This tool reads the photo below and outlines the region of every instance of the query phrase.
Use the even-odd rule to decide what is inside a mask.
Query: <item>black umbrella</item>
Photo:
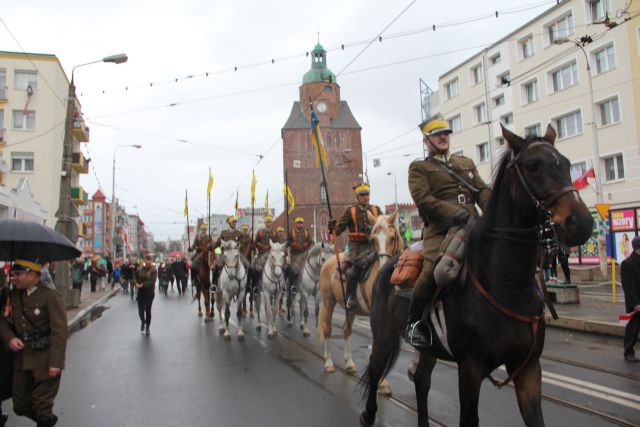
[[[58,261],[76,258],[80,256],[82,252],[68,239],[56,231],[48,227],[36,223],[13,220],[0,220],[0,260],[11,261],[18,259],[22,259],[39,262],[47,262]]]

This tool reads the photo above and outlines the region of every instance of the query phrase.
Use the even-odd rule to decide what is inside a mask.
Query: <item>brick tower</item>
[[[303,77],[303,82],[299,89],[299,101],[294,101],[290,115],[282,129],[283,149],[283,165],[291,189],[295,199],[295,209],[289,219],[293,228],[293,217],[302,216],[305,220],[305,224],[318,241],[326,240],[326,229],[329,216],[320,168],[316,166],[315,154],[310,139],[310,102],[319,117],[322,135],[327,151],[329,164],[324,166],[333,217],[339,218],[346,206],[356,201],[352,187],[362,180],[362,157],[361,128],[352,113],[346,101],[340,100],[340,87],[336,82],[336,77],[327,67],[326,50],[318,43],[311,53],[311,68]]]

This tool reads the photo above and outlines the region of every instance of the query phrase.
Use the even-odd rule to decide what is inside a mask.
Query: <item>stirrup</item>
[[[405,341],[417,349],[423,349],[430,348],[433,344],[433,338],[431,330],[427,324],[426,324],[421,320],[419,320],[414,322],[407,325],[406,330]]]

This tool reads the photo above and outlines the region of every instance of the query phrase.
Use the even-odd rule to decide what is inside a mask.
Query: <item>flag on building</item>
[[[572,182],[572,184],[577,190],[581,190],[589,185],[588,178],[595,178],[595,173],[593,167],[584,172],[580,177],[579,177]]]
[[[284,193],[287,199],[288,207],[288,212],[286,213],[290,214],[292,213],[295,205],[294,197],[289,186],[285,184],[284,191]]]
[[[313,145],[315,151],[316,167],[320,167],[320,162],[321,160],[326,168],[328,166],[328,162],[327,153],[323,141],[320,126],[320,122],[318,117],[313,109],[313,107],[311,104],[311,114],[310,135],[311,141]]]

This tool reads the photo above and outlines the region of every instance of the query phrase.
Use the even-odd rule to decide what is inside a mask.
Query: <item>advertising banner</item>
[[[621,210],[611,211],[611,230],[614,231],[635,230],[636,222],[635,213],[634,209],[627,209],[625,210]]]
[[[102,211],[103,213],[103,207],[101,203],[95,203],[94,214],[94,251],[98,251],[101,252],[103,248],[103,238],[102,234],[103,218]]]
[[[631,242],[635,236],[635,232],[631,231],[624,232],[614,232],[615,258],[618,264],[619,264],[631,254],[633,250],[632,247]]]

